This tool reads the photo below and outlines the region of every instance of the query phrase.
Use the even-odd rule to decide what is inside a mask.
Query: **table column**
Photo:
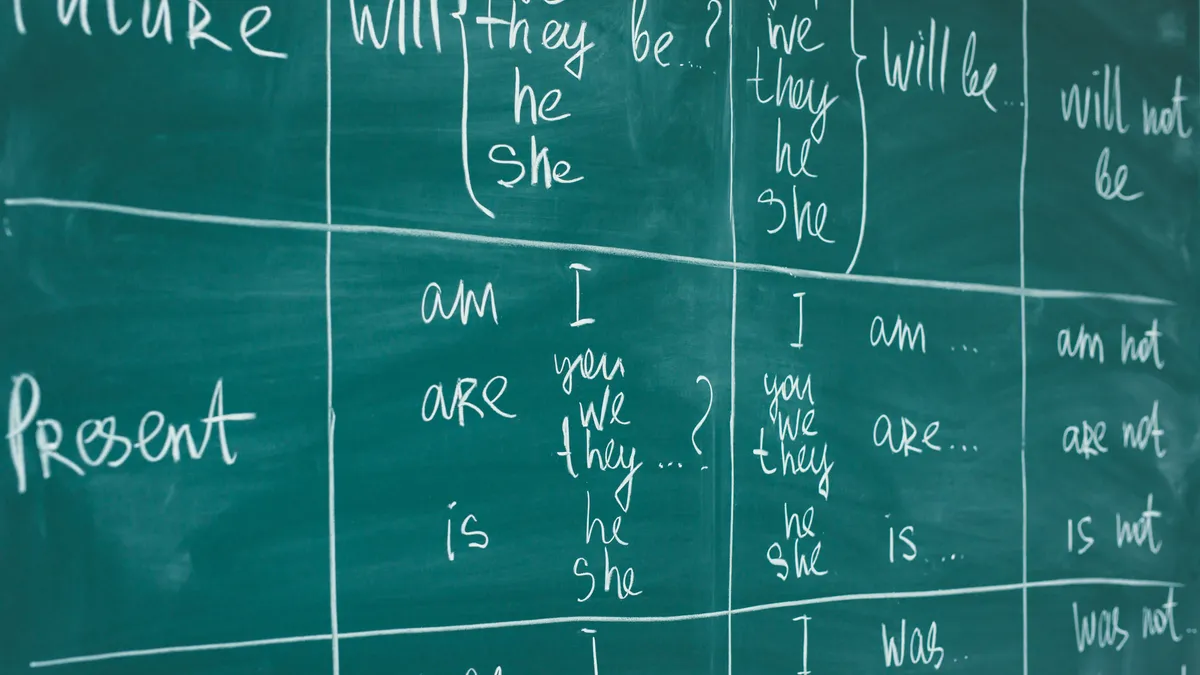
[[[734,596],[733,672],[764,672],[782,662],[800,673],[956,670],[1020,673],[1022,640],[1021,379],[1018,200],[1022,114],[1021,4],[1013,3],[891,8],[878,3],[830,6],[823,3],[744,3],[737,20],[735,205],[739,258],[735,445]]]
[[[1179,673],[1197,669],[1193,591],[1175,585],[1195,580],[1194,472],[1189,456],[1198,428],[1194,393],[1198,379],[1195,282],[1190,269],[1196,246],[1186,235],[1195,225],[1194,193],[1197,177],[1193,156],[1195,115],[1186,113],[1196,95],[1195,26],[1182,9],[1134,5],[1102,12],[1081,3],[1029,3],[1030,121],[1025,209],[1027,277],[1031,287],[1082,292],[1027,300],[1028,381],[1029,673],[1087,668],[1091,672],[1123,672],[1131,662],[1144,672]]]
[[[461,22],[442,11],[437,43],[429,3],[408,3],[404,23],[376,48],[360,2],[355,17],[344,4],[334,10],[332,174],[334,221],[384,226],[372,232],[334,235],[331,266],[337,465],[337,537],[341,672],[348,674],[407,672],[702,672],[726,661],[725,651],[732,276],[728,200],[727,50],[718,10],[638,1],[599,7],[591,3],[473,3]],[[385,24],[377,12],[373,24],[381,43]]]
[[[33,662],[55,673],[208,673],[252,670],[320,674],[330,671],[327,507],[323,234],[270,228],[256,218],[318,223],[323,219],[323,10],[314,4],[237,1],[210,4],[209,40],[187,43],[185,4],[163,3],[174,31],[141,22],[140,3],[81,3],[60,17],[54,3],[24,3],[19,29],[8,6],[0,25],[4,47],[6,139],[0,165],[0,192],[8,201],[0,216],[0,324],[0,366],[10,409],[0,503],[0,561],[6,634],[0,670],[25,673]],[[260,27],[248,48],[237,32],[247,14]],[[247,648],[193,651],[193,647],[229,643]]]

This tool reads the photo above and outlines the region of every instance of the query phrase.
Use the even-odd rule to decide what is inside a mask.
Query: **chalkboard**
[[[1200,134],[1200,3],[1179,1],[541,0],[6,0],[0,19],[0,368],[8,387],[7,450],[0,461],[0,673],[155,673],[736,675],[788,673],[1200,674]]]

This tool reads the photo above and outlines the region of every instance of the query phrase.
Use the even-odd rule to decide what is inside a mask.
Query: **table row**
[[[576,615],[676,615],[722,610],[729,576],[735,607],[857,593],[924,591],[1021,583],[1024,564],[1033,583],[1092,577],[1180,581],[1195,557],[1186,453],[1198,429],[1192,392],[1197,379],[1194,317],[1182,308],[1093,299],[1028,299],[1024,360],[1018,296],[738,272],[735,322],[732,271],[575,252],[530,250],[377,235],[334,235],[330,261],[331,343],[326,344],[325,235],[98,217],[82,229],[12,219],[4,324],[14,327],[1,359],[10,380],[9,461],[1,470],[14,547],[30,568],[63,565],[53,583],[112,590],[95,617],[146,613],[157,588],[207,616],[263,612],[264,626],[309,614],[279,611],[277,596],[317,607],[329,599],[311,580],[328,577],[332,501],[336,524],[339,601],[346,624],[363,629]],[[40,578],[30,598],[57,593]],[[327,376],[332,348],[332,425]]]
[[[1186,231],[1196,222],[1188,198],[1197,180],[1190,109],[1198,76],[1187,13],[1152,5],[1125,7],[1100,19],[1087,2],[924,3],[922,10],[869,1],[773,8],[767,3],[629,1],[607,5],[516,0],[468,4],[461,28],[446,3],[369,0],[323,4],[229,0],[214,10],[209,34],[230,44],[228,51],[193,35],[172,45],[145,20],[118,37],[109,30],[127,17],[123,3],[94,3],[69,14],[26,1],[19,33],[6,17],[0,29],[12,33],[14,73],[34,72],[41,63],[87,64],[87,79],[14,78],[8,98],[21,140],[4,197],[48,197],[198,213],[326,223],[368,224],[627,248],[723,260],[735,257],[729,216],[737,222],[737,260],[807,269],[989,283],[1175,296],[1189,286],[1189,260],[1199,255]],[[240,43],[236,28],[259,27]]]
[[[329,673],[335,658],[342,673],[442,673],[480,675],[556,672],[590,674],[776,673],[883,672],[893,669],[914,673],[957,672],[1004,675],[1026,672],[1036,675],[1072,668],[1105,675],[1124,673],[1131,662],[1143,673],[1181,674],[1196,666],[1195,610],[1180,603],[1175,589],[1074,588],[1030,589],[1027,600],[1019,590],[921,599],[860,600],[721,616],[630,623],[582,619],[543,624],[410,633],[366,633],[342,630],[333,651],[329,634],[297,635],[287,644],[229,645],[209,650],[196,643],[142,654],[89,653],[61,659],[40,659],[33,664],[73,675],[97,675],[120,672],[285,672],[316,675]],[[66,640],[89,644],[79,630],[68,629],[40,638],[38,647],[55,651]],[[149,619],[142,617],[121,626],[123,634],[135,639]],[[185,635],[222,637],[226,631],[185,629]]]

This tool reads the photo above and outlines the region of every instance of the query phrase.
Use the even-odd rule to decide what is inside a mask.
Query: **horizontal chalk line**
[[[1104,300],[1143,305],[1172,306],[1174,302],[1144,295],[1031,288],[977,283],[914,279],[885,276],[825,272],[773,265],[728,261],[599,245],[542,241],[432,230],[374,225],[331,224],[304,221],[250,218],[181,212],[85,201],[30,197],[26,198],[5,198],[4,205],[11,208],[47,208],[80,210],[170,221],[262,229],[277,229],[354,234],[369,234],[432,239],[518,248],[578,252],[730,270],[779,274],[800,278],[1009,296],[1047,299]]]
[[[669,623],[709,619],[789,608],[860,601],[913,599],[964,596],[1019,591],[1023,589],[1056,588],[1080,586],[1111,586],[1133,588],[1182,588],[1183,584],[1175,582],[1111,578],[1073,578],[1019,583],[922,591],[869,593],[828,596],[756,605],[701,613],[660,616],[570,616],[457,625],[399,628],[338,633],[339,641],[391,636],[462,632],[496,629],[578,623]],[[123,651],[30,662],[30,668],[42,668],[139,657],[198,652],[227,650],[332,640],[331,634],[315,635]]]
[[[206,644],[132,650],[31,662],[29,668],[42,668],[130,658],[173,654],[228,650],[322,641],[331,639],[331,634],[290,637]]]

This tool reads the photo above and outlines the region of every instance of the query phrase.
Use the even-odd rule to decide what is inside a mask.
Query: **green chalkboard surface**
[[[1200,7],[1191,1],[709,0],[3,0],[0,14],[0,368],[9,408],[0,471],[0,673],[381,675],[966,673],[988,675],[1196,675],[1200,670]]]

